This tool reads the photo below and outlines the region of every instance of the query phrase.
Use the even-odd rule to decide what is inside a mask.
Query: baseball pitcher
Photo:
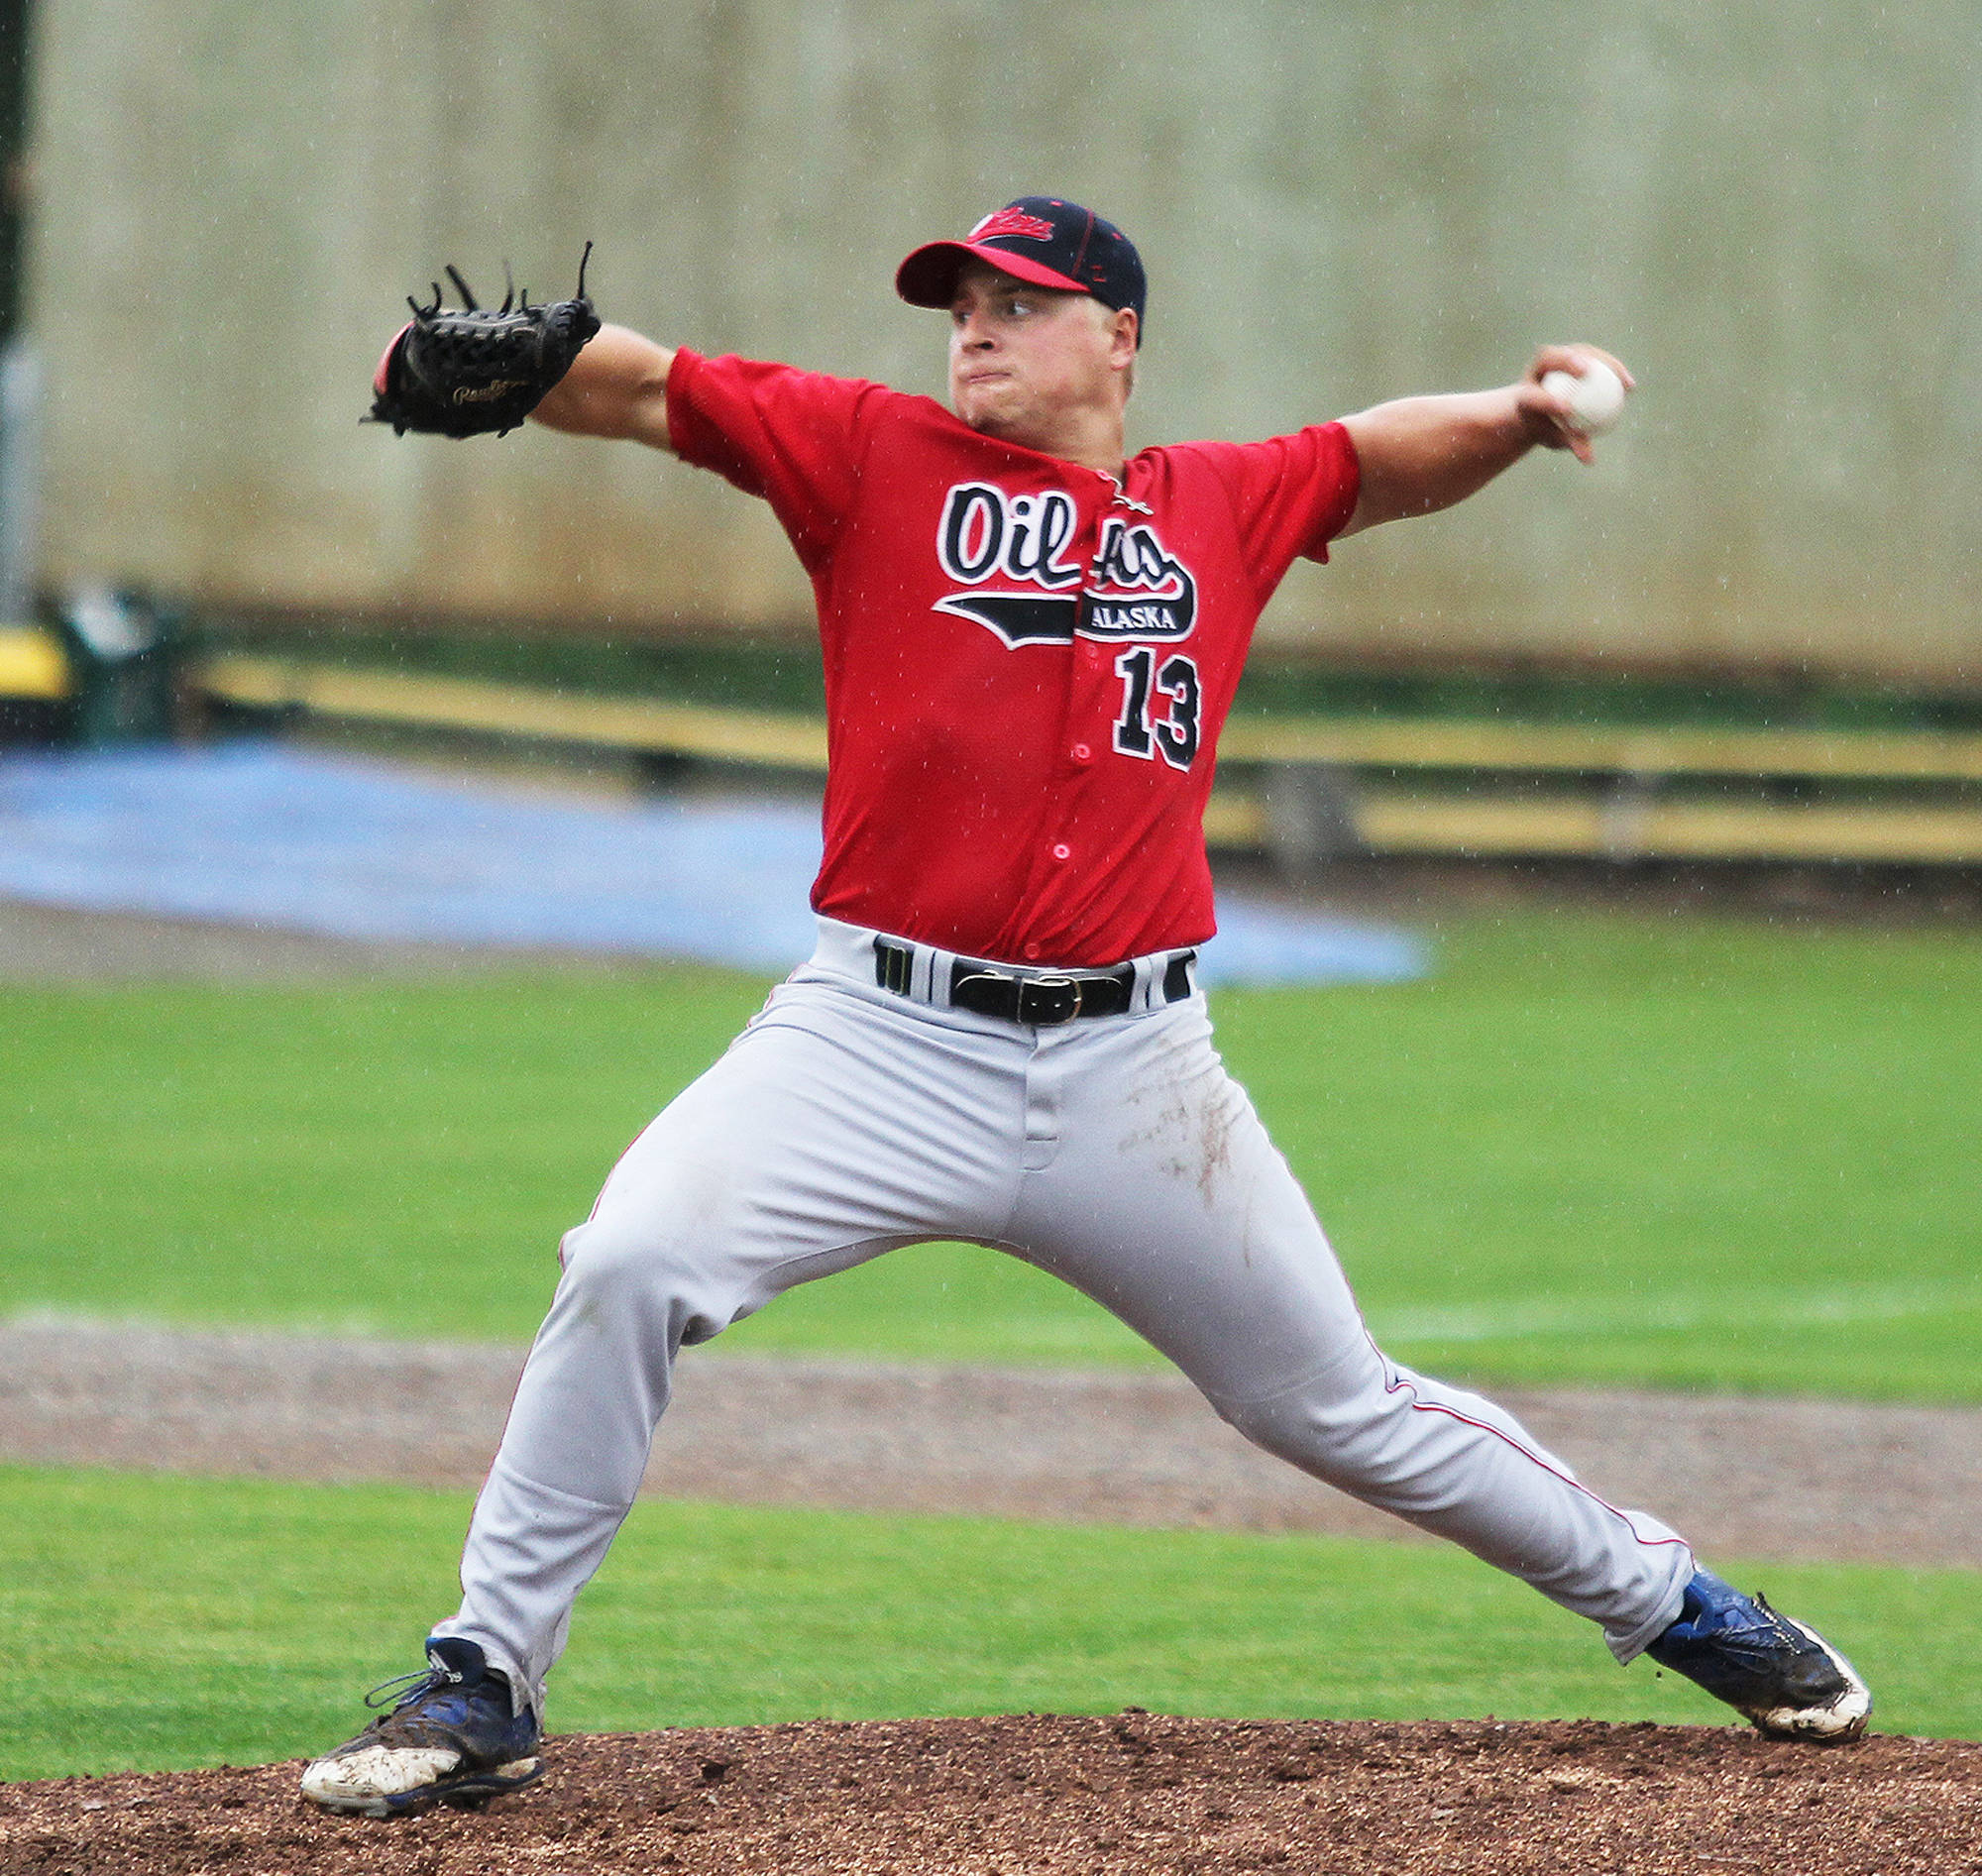
[[[1538,446],[1592,456],[1575,381],[1624,367],[1590,346],[1547,347],[1503,388],[1406,399],[1262,441],[1125,449],[1125,413],[1147,327],[1144,266],[1121,230],[1072,201],[1036,195],[903,261],[896,290],[948,319],[949,404],[773,363],[672,350],[597,318],[583,292],[550,308],[416,307],[378,371],[374,415],[397,428],[463,435],[536,422],[671,452],[771,505],[814,585],[831,743],[815,948],[717,1063],[650,1123],[562,1247],[563,1273],[467,1537],[460,1609],[439,1624],[392,1710],[305,1771],[302,1790],[320,1805],[379,1817],[484,1801],[536,1779],[544,1693],[574,1606],[635,1497],[681,1346],[705,1342],[788,1289],[926,1239],[969,1240],[1021,1258],[1090,1295],[1176,1363],[1232,1426],[1314,1477],[1452,1541],[1597,1624],[1620,1662],[1649,1651],[1779,1736],[1831,1741],[1863,1730],[1871,1697],[1846,1661],[1816,1634],[1701,1569],[1684,1540],[1652,1515],[1607,1503],[1491,1402],[1398,1367],[1374,1344],[1309,1202],[1217,1054],[1193,960],[1216,927],[1202,826],[1216,749],[1259,614],[1290,565],[1366,528],[1455,504]]]

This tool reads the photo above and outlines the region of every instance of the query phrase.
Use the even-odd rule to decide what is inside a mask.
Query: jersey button
[[[1067,843],[1055,843],[1051,849],[1052,857],[1058,860],[1064,861],[1070,857],[1071,849]]]
[[[1085,742],[1076,742],[1071,749],[1071,756],[1075,761],[1084,762],[1090,760],[1092,752],[1090,745]]]

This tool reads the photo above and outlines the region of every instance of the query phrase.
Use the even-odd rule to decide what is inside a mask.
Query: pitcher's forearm
[[[1540,440],[1523,413],[1519,386],[1492,390],[1406,398],[1378,405],[1344,420],[1357,446],[1363,483],[1354,525],[1360,527],[1442,509],[1463,500],[1510,467]]]
[[[580,435],[638,441],[663,450],[669,447],[667,420],[667,381],[675,353],[629,328],[607,324],[588,343],[564,379],[537,406],[533,419],[552,428]]]
[[[1569,451],[1587,465],[1595,459],[1590,435],[1577,427],[1568,397],[1550,373],[1579,378],[1598,364],[1616,375],[1619,386],[1628,391],[1634,382],[1620,361],[1591,345],[1548,345],[1538,349],[1524,378],[1497,389],[1407,398],[1380,404],[1343,420],[1357,446],[1362,475],[1359,503],[1345,532],[1448,507],[1478,492],[1536,446]]]

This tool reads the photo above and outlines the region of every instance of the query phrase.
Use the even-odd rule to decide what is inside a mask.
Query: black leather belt
[[[956,958],[950,967],[949,1000],[951,1006],[1007,1021],[1036,1026],[1059,1026],[1081,1018],[1121,1015],[1130,1009],[1135,993],[1136,965],[1128,962],[1106,971],[1043,972],[1031,974],[976,960]],[[884,938],[875,938],[876,980],[880,987],[911,996],[915,947]],[[1167,1005],[1192,995],[1191,965],[1195,951],[1174,952],[1164,970],[1160,998]]]

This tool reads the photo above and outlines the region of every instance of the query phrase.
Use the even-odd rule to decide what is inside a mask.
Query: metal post
[[[23,337],[17,336],[0,351],[0,624],[22,624],[32,616],[35,602],[40,497],[40,422],[43,375],[40,360]]]
[[[41,370],[23,327],[25,233],[33,206],[28,142],[33,0],[0,0],[0,624],[21,624],[32,616],[35,593],[39,484],[39,420],[42,397]]]

